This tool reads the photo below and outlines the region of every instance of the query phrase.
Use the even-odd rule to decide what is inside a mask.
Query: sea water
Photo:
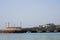
[[[0,40],[60,40],[60,33],[0,33]]]

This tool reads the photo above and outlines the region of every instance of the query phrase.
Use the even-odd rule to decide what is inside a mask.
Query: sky
[[[9,21],[11,27],[12,26],[18,26],[27,27],[31,27],[35,26],[42,25],[49,23],[60,24],[60,0],[0,0],[0,29],[6,27]]]

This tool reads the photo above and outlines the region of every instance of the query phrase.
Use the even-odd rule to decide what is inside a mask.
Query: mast
[[[22,27],[22,21],[20,21],[20,27]]]
[[[10,25],[9,21],[7,27],[11,26]]]

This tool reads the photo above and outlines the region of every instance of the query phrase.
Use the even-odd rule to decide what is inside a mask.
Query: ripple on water
[[[60,40],[60,33],[18,33],[20,34],[16,33],[15,34],[13,33],[9,34],[0,34],[0,40]]]

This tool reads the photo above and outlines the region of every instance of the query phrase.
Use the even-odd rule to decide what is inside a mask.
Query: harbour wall
[[[0,30],[0,33],[50,33],[52,32],[55,33],[55,32],[60,32],[60,28],[57,28],[55,27],[55,28],[44,28],[43,26],[42,28],[38,28],[37,26],[36,28],[19,28],[19,29],[18,28],[17,29],[11,27],[11,28],[8,28],[8,29]],[[11,28],[12,28],[12,29]],[[8,30],[9,29],[9,30]],[[13,29],[13,30],[12,29]]]

